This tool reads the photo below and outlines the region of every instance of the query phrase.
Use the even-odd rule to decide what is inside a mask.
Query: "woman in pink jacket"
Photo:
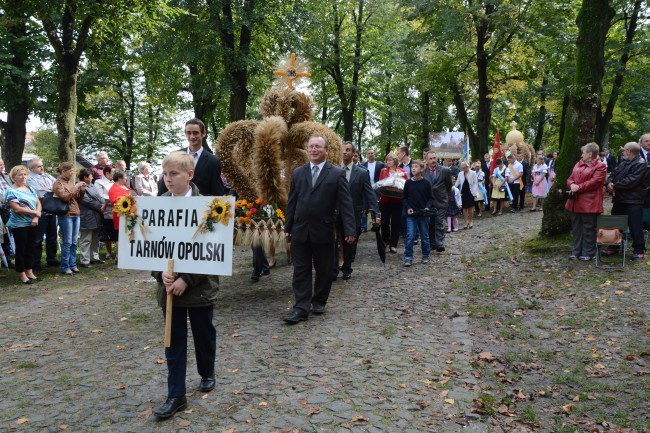
[[[570,260],[578,259],[582,261],[588,261],[595,257],[596,249],[597,226],[596,224],[597,216],[603,212],[603,188],[607,172],[607,166],[599,160],[599,146],[595,143],[589,143],[581,148],[582,154],[581,160],[576,163],[570,176],[567,180],[567,186],[572,197],[567,200],[565,207],[569,214],[572,225],[573,247],[572,253],[569,257]]]

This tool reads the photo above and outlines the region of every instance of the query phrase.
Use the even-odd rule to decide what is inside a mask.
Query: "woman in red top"
[[[108,194],[110,203],[115,210],[115,204],[119,198],[125,195],[130,194],[137,197],[136,191],[129,187],[126,183],[126,174],[124,171],[116,170],[113,175],[113,179],[114,183],[109,190]],[[120,218],[118,213],[113,210],[113,222],[115,230],[118,231],[118,238],[119,240],[119,222]],[[116,260],[117,260],[118,240],[115,241]]]
[[[565,207],[568,212],[572,223],[573,250],[568,259],[573,260],[578,258],[582,261],[587,261],[595,257],[596,249],[597,228],[596,224],[597,216],[603,212],[603,189],[607,172],[607,166],[599,160],[599,146],[595,143],[589,143],[581,148],[582,154],[581,160],[576,163],[570,176],[567,180],[567,186],[574,197],[566,201]]]
[[[379,200],[379,206],[382,217],[381,220],[381,232],[384,243],[389,245],[389,249],[392,254],[397,252],[397,244],[401,228],[402,210],[402,202],[401,198],[386,197],[382,195]],[[385,159],[385,167],[380,171],[379,180],[385,179],[392,175],[402,176],[405,180],[409,177],[403,168],[398,167],[398,162],[395,154],[389,153]]]

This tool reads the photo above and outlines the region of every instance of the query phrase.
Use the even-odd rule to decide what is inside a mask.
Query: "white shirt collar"
[[[187,192],[183,195],[181,196],[184,197],[191,197],[192,195],[192,187],[190,186]],[[177,196],[173,194],[172,194],[172,196]]]
[[[318,164],[317,165],[319,169],[319,173],[321,172],[326,161],[325,159],[324,161]],[[314,171],[313,170],[314,164],[310,161],[310,170]]]

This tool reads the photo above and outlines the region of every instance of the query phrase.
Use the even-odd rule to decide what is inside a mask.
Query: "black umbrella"
[[[386,247],[380,232],[380,226],[378,225],[373,225],[373,226],[371,230],[375,232],[377,249],[380,258],[385,268],[386,251]]]

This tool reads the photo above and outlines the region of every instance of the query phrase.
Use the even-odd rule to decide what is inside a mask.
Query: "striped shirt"
[[[17,203],[21,207],[33,210],[37,209],[38,198],[36,192],[32,188],[28,186],[28,191],[24,191],[20,189],[12,187],[6,190],[4,202],[7,207],[9,202]],[[12,208],[9,220],[6,225],[9,228],[30,227],[33,216],[25,214],[19,214],[13,211]]]

